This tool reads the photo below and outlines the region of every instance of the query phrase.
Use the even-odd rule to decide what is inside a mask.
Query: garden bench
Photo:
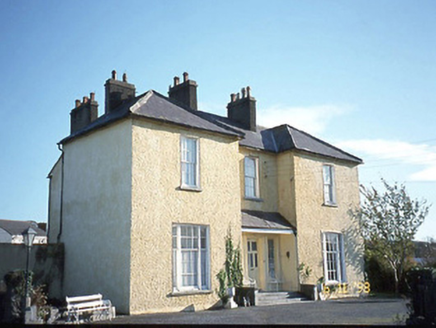
[[[102,295],[100,294],[93,295],[82,296],[72,297],[66,297],[67,309],[67,320],[71,322],[79,323],[81,322],[88,321],[111,320],[115,315],[115,309],[111,304],[110,300],[103,300]]]

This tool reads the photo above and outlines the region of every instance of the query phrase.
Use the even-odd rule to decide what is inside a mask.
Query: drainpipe
[[[61,183],[60,202],[60,212],[59,219],[60,217],[59,228],[59,232],[57,238],[57,243],[60,243],[60,238],[62,233],[63,219],[63,201],[64,181],[64,151],[61,144],[59,142],[58,144],[58,148],[61,152]]]

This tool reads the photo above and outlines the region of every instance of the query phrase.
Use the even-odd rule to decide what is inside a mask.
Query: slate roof
[[[265,128],[257,125],[257,131],[244,130],[235,123],[227,118],[205,112],[198,112],[199,115],[215,123],[232,130],[236,131],[244,136],[239,145],[276,153],[294,149],[343,160],[351,161],[357,163],[364,163],[361,159],[327,143],[307,133],[286,124],[271,128]]]
[[[120,106],[108,114],[102,115],[83,129],[74,133],[59,142],[64,143],[74,138],[101,127],[129,116],[142,117],[168,123],[176,124],[182,126],[228,135],[241,138],[241,134],[221,127],[199,116],[196,111],[191,110],[160,94],[153,89],[141,95],[123,102]]]
[[[8,232],[11,236],[24,234],[23,233],[30,227],[31,227],[37,232],[36,236],[46,236],[46,232],[39,228],[36,222],[32,221],[27,221],[5,220],[0,220],[0,228]]]
[[[296,228],[291,225],[280,213],[274,212],[269,212],[246,210],[242,210],[241,214],[242,222],[242,228],[266,229],[283,230],[289,230],[296,231]]]
[[[134,117],[141,117],[187,127],[231,136],[239,138],[240,145],[270,152],[277,153],[293,149],[329,157],[353,162],[358,164],[363,163],[361,159],[337,148],[307,133],[286,124],[271,128],[265,128],[258,126],[256,131],[245,130],[236,123],[227,118],[210,113],[199,111],[194,111],[169,98],[164,96],[153,90],[151,90],[139,96],[127,100],[109,114],[102,115],[83,129],[78,131],[63,139],[59,143],[65,143],[81,135],[129,116]]]

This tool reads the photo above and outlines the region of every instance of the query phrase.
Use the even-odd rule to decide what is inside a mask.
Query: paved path
[[[406,302],[401,299],[342,299],[344,300],[317,301],[303,301],[299,303],[291,304],[259,307],[241,308],[230,310],[221,310],[194,312],[137,315],[131,316],[120,316],[110,322],[104,323],[123,324],[200,324],[273,324],[355,324],[378,325],[403,325],[407,316]]]

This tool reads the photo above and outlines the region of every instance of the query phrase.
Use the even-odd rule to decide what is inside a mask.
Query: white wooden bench
[[[103,300],[102,295],[100,294],[91,295],[74,297],[66,297],[67,307],[67,321],[77,323],[88,321],[111,320],[115,315],[115,309],[111,304],[110,300]],[[87,317],[83,318],[86,313]]]

